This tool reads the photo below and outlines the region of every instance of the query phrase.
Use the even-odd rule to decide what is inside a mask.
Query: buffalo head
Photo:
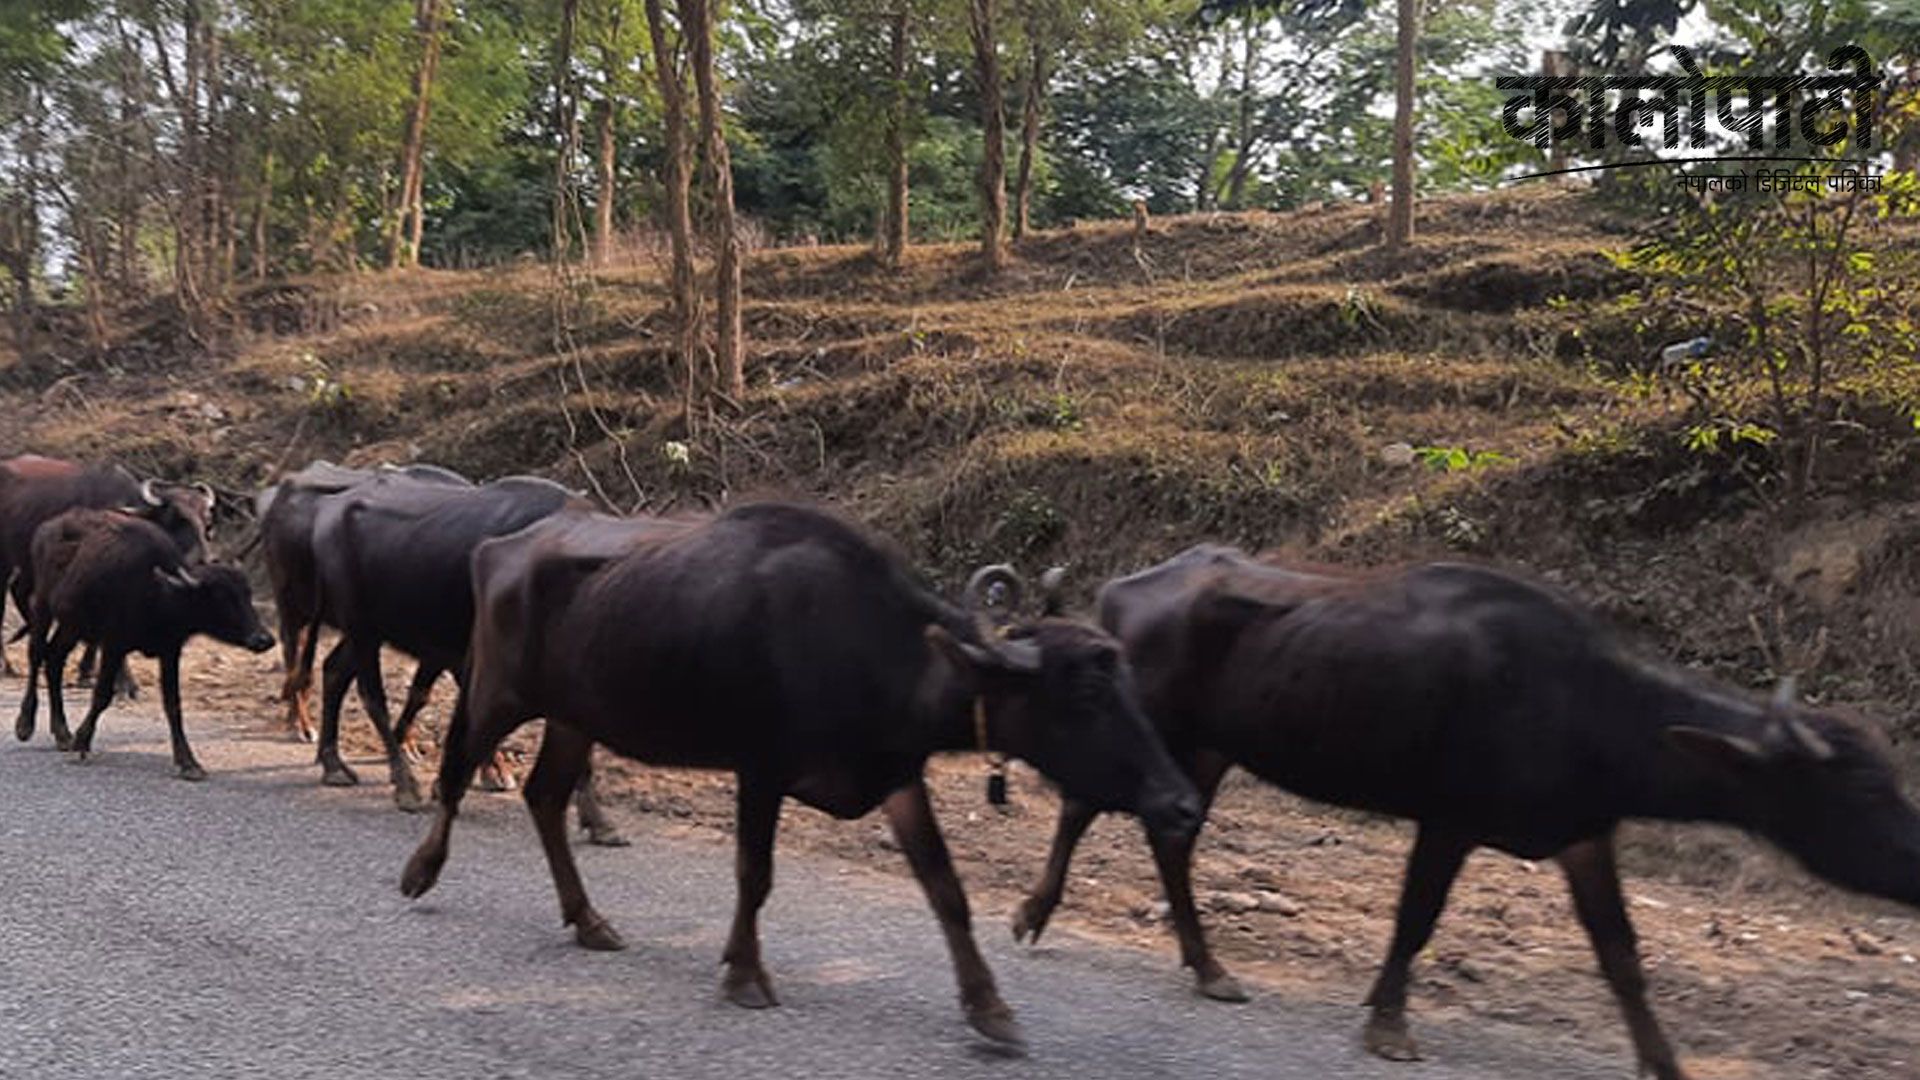
[[[1756,731],[1740,734],[1690,727],[1668,728],[1669,739],[1708,763],[1728,789],[1738,817],[1793,855],[1813,873],[1852,890],[1920,906],[1920,812],[1904,794],[1900,778],[1876,735],[1865,726],[1802,706],[1793,700],[1793,681],[1784,679]]]
[[[1135,813],[1155,832],[1189,832],[1199,827],[1202,812],[1196,791],[1171,759],[1138,702],[1131,673],[1118,642],[1093,625],[1052,617],[1022,623],[1009,618],[997,624],[983,617],[971,641],[937,624],[927,627],[927,638],[941,659],[974,695],[976,736],[987,748],[1023,759],[1059,784],[1069,796],[1098,808]],[[1018,607],[1019,579],[1010,569],[995,567],[995,576],[1008,583],[1008,607]]]
[[[224,643],[242,647],[261,654],[274,646],[276,640],[264,627],[253,604],[250,586],[244,573],[230,565],[209,565],[189,569],[171,570],[155,568],[154,575],[161,592],[163,604],[180,614],[182,631],[207,635]]]
[[[207,559],[210,528],[218,498],[212,488],[204,484],[174,484],[148,479],[139,485],[139,504],[126,507],[127,512],[146,518],[166,532],[189,565]]]

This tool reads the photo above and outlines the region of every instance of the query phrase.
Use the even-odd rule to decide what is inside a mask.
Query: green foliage
[[[1429,467],[1442,472],[1477,472],[1493,467],[1513,463],[1513,458],[1498,452],[1485,450],[1474,450],[1459,446],[1416,446],[1411,448],[1415,459]]]

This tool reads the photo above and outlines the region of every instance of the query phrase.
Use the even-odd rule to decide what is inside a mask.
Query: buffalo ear
[[[1705,759],[1738,767],[1746,768],[1765,763],[1771,757],[1762,743],[1750,738],[1685,725],[1667,728],[1663,734],[1670,743],[1683,751]]]
[[[161,586],[168,589],[181,590],[194,588],[200,583],[190,572],[184,570],[176,571],[170,571],[162,567],[153,567],[153,575]]]
[[[1039,647],[1032,642],[1021,640],[996,642],[985,647],[961,640],[940,624],[928,624],[923,633],[931,646],[958,670],[975,679],[986,673],[1032,674],[1041,670]]]
[[[941,656],[957,671],[970,678],[981,669],[992,666],[993,658],[987,649],[962,641],[940,624],[928,624],[924,630],[924,636],[936,654]]]

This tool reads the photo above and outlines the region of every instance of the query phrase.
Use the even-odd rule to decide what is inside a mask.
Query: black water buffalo
[[[1628,1023],[1641,1066],[1664,1080],[1683,1075],[1651,1011],[1614,860],[1613,834],[1623,818],[1734,824],[1774,842],[1823,879],[1866,893],[1920,905],[1920,813],[1903,797],[1898,777],[1869,730],[1782,700],[1761,704],[1672,667],[1634,657],[1588,613],[1547,589],[1487,568],[1443,563],[1369,576],[1295,571],[1204,546],[1102,589],[1099,618],[1124,644],[1138,674],[1142,700],[1205,801],[1232,764],[1308,798],[1413,819],[1418,825],[1390,951],[1368,1001],[1367,1046],[1389,1059],[1415,1058],[1404,1014],[1410,962],[1426,944],[1461,864],[1477,846],[1561,863],[1576,909]],[[1191,837],[1152,841],[1184,959],[1208,996],[1240,1000],[1245,994],[1207,950],[1190,886]],[[1014,916],[1014,935],[1037,939],[1061,898],[1068,861],[1097,808],[1071,799],[1064,808],[1044,878]]]
[[[74,462],[34,455],[23,455],[0,462],[0,586],[12,581],[9,590],[24,620],[33,588],[30,544],[39,525],[70,508],[124,509],[154,521],[172,539],[190,565],[204,561],[215,496],[206,485],[179,485],[137,480],[120,467],[88,467]],[[93,665],[83,659],[83,673]]]
[[[312,742],[315,734],[309,704],[319,627],[332,624],[323,608],[313,541],[314,520],[320,500],[385,475],[400,475],[414,481],[472,487],[471,482],[448,470],[426,464],[376,470],[344,468],[322,460],[288,476],[255,497],[255,509],[259,525],[259,539],[272,588],[279,625],[285,675],[281,695],[288,708],[287,726],[303,740]],[[399,724],[405,728],[425,705],[430,688],[441,672],[423,665],[417,669]]]
[[[162,703],[169,724],[174,762],[182,779],[199,780],[206,776],[186,741],[180,707],[180,653],[186,641],[199,633],[261,653],[272,647],[273,639],[258,620],[245,574],[232,567],[215,565],[187,566],[174,539],[152,522],[117,510],[70,510],[44,523],[36,532],[30,553],[35,587],[29,606],[30,641],[28,682],[15,732],[23,740],[32,736],[38,675],[45,672],[50,708],[50,726],[60,747],[88,756],[99,717],[110,702],[126,656],[135,651],[158,659],[161,671]],[[79,730],[68,737],[61,684],[65,660],[75,643],[84,641],[100,646],[102,659],[89,710]]]
[[[470,567],[474,549],[484,540],[510,533],[570,506],[585,507],[579,496],[548,480],[516,476],[473,487],[392,473],[315,501],[312,534],[321,610],[343,635],[323,664],[322,718],[318,755],[326,784],[354,784],[358,779],[338,754],[339,713],[350,684],[354,685],[387,750],[396,803],[408,811],[425,807],[402,745],[417,709],[411,700],[399,727],[390,727],[380,666],[380,647],[390,646],[415,658],[427,685],[439,671],[461,672],[474,619]],[[582,783],[579,804],[583,824],[597,843],[623,842],[592,800],[590,784]]]
[[[1021,1034],[972,938],[967,901],[951,865],[921,778],[927,756],[941,750],[995,750],[1030,761],[1090,805],[1139,813],[1158,832],[1189,834],[1199,823],[1196,795],[1166,755],[1136,703],[1118,643],[1092,626],[1055,618],[989,631],[912,579],[899,557],[835,518],[808,508],[766,504],[737,508],[710,519],[678,522],[562,517],[479,547],[472,565],[476,605],[470,673],[444,744],[439,819],[404,871],[402,891],[417,898],[433,886],[446,859],[451,828],[474,765],[519,724],[544,716],[547,733],[524,792],[553,874],[564,920],[586,948],[623,948],[621,938],[588,901],[565,839],[563,805],[595,742],[650,764],[732,770],[736,774],[738,901],[724,959],[726,996],[749,1008],[776,1003],[758,948],[757,914],[771,887],[773,834],[786,795],[845,819],[882,806],[943,927],[969,1021],[990,1039],[1018,1043]]]

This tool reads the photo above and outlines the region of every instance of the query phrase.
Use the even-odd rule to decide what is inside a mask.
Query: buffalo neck
[[[1627,816],[1678,821],[1703,821],[1751,827],[1751,808],[1728,766],[1681,747],[1666,735],[1670,728],[1689,727],[1761,741],[1766,717],[1761,706],[1726,693],[1678,671],[1650,668],[1639,670],[1627,682],[1623,697],[1611,707],[1621,732],[1632,732],[1629,738],[1609,741],[1617,748],[1613,765],[1625,788]]]
[[[927,753],[981,749],[974,711],[982,696],[972,681],[956,672],[948,661],[935,655],[929,646],[918,696],[917,733]],[[978,628],[971,618],[941,602],[934,612],[938,624],[958,640],[973,645],[983,645]]]

